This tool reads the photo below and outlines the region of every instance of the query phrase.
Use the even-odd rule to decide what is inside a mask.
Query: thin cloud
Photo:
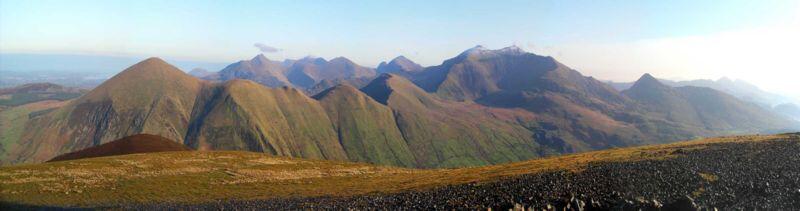
[[[268,53],[274,53],[282,51],[282,49],[281,49],[263,44],[264,43],[256,43],[255,42],[254,47],[258,48],[261,52]]]

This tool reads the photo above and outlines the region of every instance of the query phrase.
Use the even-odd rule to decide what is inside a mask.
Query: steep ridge
[[[291,84],[284,74],[286,71],[286,67],[279,62],[271,61],[262,54],[260,54],[250,60],[243,60],[228,66],[216,74],[205,77],[203,79],[225,81],[235,79],[245,79],[254,81],[269,87],[291,86]]]
[[[96,146],[60,155],[48,161],[49,162],[71,160],[96,157],[100,157],[131,154],[142,153],[178,151],[188,151],[190,149],[182,144],[160,136],[145,134],[138,134]]]
[[[496,118],[499,114],[494,113],[490,110],[479,105],[467,103],[448,102],[426,92],[404,78],[389,74],[383,74],[361,90],[377,101],[390,107],[394,112],[398,128],[414,154],[420,166],[429,167],[447,167],[483,165],[529,159],[554,152],[550,149],[539,145],[533,139],[533,134],[525,128],[512,122]]]
[[[105,82],[85,95],[60,108],[30,120],[25,126],[25,132],[18,141],[21,146],[11,151],[11,162],[41,162],[56,155],[106,143],[124,137],[141,133],[156,134],[182,143],[188,126],[191,113],[197,95],[204,83],[158,58],[149,58],[130,67]]]
[[[396,121],[390,108],[377,102],[354,87],[349,85],[338,85],[313,97],[319,100],[333,123],[341,144],[351,161],[369,162],[399,166],[412,167],[416,166],[414,155],[407,145],[395,123]]]
[[[242,80],[232,80],[225,83],[209,88],[202,93],[200,104],[195,107],[192,117],[192,124],[186,138],[186,145],[201,150],[242,150],[268,153],[273,155],[337,160],[346,160],[347,156],[339,143],[331,122],[324,110],[317,101],[308,97],[297,89],[285,87],[274,89],[264,87],[252,81]]]

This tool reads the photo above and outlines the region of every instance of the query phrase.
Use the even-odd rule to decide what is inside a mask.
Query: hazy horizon
[[[586,75],[605,80],[626,82],[635,80],[645,72],[666,79],[715,79],[726,77],[747,81],[769,91],[798,96],[793,79],[798,77],[794,51],[800,47],[800,3],[793,1],[752,2],[748,1],[647,1],[634,3],[616,2],[540,1],[536,2],[507,1],[503,2],[454,1],[368,2],[250,2],[227,4],[211,1],[132,2],[114,1],[107,2],[13,1],[1,0],[0,8],[0,53],[89,55],[143,58],[154,56],[172,60],[227,64],[263,53],[270,59],[279,60],[313,55],[329,59],[343,55],[359,64],[371,67],[400,55],[426,66],[436,65],[477,44],[492,49],[515,45],[531,53],[551,56]]]

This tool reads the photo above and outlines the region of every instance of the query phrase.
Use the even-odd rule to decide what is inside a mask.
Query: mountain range
[[[244,150],[283,156],[365,162],[387,165],[426,168],[477,166],[524,160],[549,155],[683,140],[701,136],[782,131],[798,128],[796,122],[717,90],[705,88],[674,88],[663,84],[649,75],[645,75],[628,90],[621,92],[601,81],[585,76],[550,57],[532,54],[515,47],[492,50],[477,46],[435,66],[423,67],[401,56],[374,69],[358,65],[343,57],[328,60],[310,57],[282,62],[272,61],[261,55],[232,64],[217,73],[198,79],[157,58],[149,58],[128,68],[86,94],[57,108],[45,111],[19,122],[25,130],[2,137],[9,142],[0,159],[3,163],[26,163],[46,161],[58,155],[102,144],[128,136],[143,133],[163,136],[197,150]]]

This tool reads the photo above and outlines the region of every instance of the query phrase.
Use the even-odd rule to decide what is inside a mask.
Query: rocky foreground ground
[[[800,210],[800,139],[796,138],[756,142],[708,144],[705,148],[674,151],[675,155],[668,159],[625,162],[613,162],[593,163],[581,172],[560,171],[526,175],[488,183],[455,185],[420,191],[412,191],[390,194],[378,194],[342,197],[289,198],[266,200],[233,200],[191,205],[179,204],[161,204],[129,205],[121,208],[146,210],[153,209],[366,209],[422,209],[426,210],[481,209],[505,210],[515,208],[586,210],[697,210],[709,209],[734,210],[739,209]]]

